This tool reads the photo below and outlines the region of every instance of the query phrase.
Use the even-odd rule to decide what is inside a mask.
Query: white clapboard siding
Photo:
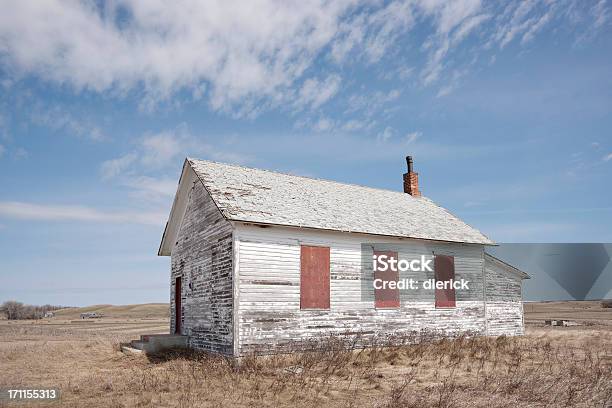
[[[201,183],[197,182],[191,188],[187,201],[185,213],[172,250],[171,259],[171,292],[170,296],[171,314],[171,333],[175,333],[175,279],[180,276],[182,280],[181,307],[181,334],[189,335],[189,345],[194,348],[229,355],[233,354],[234,333],[233,328],[233,298],[232,294],[233,282],[232,246],[233,234],[232,226],[220,213]]]
[[[239,297],[236,310],[238,323],[238,353],[243,354],[327,334],[347,332],[385,334],[426,330],[450,333],[471,332],[485,333],[485,321],[483,263],[483,245],[440,243],[334,232],[278,227],[263,228],[250,225],[236,224],[234,234],[239,263],[235,264]],[[373,296],[365,299],[362,295],[362,262],[372,259],[361,251],[364,243],[389,244],[388,249],[398,251],[401,258],[417,258],[426,253],[431,260],[434,254],[454,255],[457,280],[461,278],[471,281],[469,298],[462,300],[457,290],[457,308],[436,310],[433,293],[421,293],[412,299],[411,291],[401,291],[401,304],[399,309],[383,310],[374,308]],[[300,310],[300,245],[330,246],[330,310]],[[434,278],[431,272],[421,274],[418,278]]]
[[[520,335],[524,334],[523,305],[522,300],[522,280],[520,276],[508,272],[504,266],[496,263],[486,262],[487,302],[486,312],[488,329],[488,334],[493,335]]]

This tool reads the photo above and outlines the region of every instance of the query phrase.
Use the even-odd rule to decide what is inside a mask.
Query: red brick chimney
[[[420,197],[421,195],[419,190],[418,179],[418,173],[413,171],[413,161],[411,156],[407,156],[406,159],[408,170],[408,172],[403,175],[404,185],[404,192],[413,196],[414,197]]]

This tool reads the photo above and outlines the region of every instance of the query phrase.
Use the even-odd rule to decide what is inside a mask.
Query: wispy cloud
[[[340,76],[336,75],[331,75],[323,80],[319,80],[314,78],[310,78],[306,80],[300,90],[298,99],[296,101],[296,105],[300,107],[308,106],[312,109],[318,108],[334,96],[338,91],[341,80]]]
[[[315,131],[320,132],[326,132],[330,131],[334,128],[335,124],[333,120],[329,118],[325,117],[320,117],[312,126],[312,127]]]
[[[593,5],[577,0],[571,0],[567,7],[561,7],[555,2],[535,0],[505,3],[484,3],[479,0],[438,1],[424,0],[397,0],[388,2],[338,1],[279,2],[268,0],[243,4],[238,9],[231,3],[215,3],[186,0],[174,3],[125,1],[100,4],[92,1],[64,3],[58,0],[39,2],[24,0],[7,4],[0,16],[0,62],[18,77],[29,74],[57,84],[67,85],[78,92],[84,89],[117,97],[135,94],[149,107],[187,92],[195,100],[206,99],[213,110],[228,111],[237,115],[251,116],[270,108],[301,109],[305,106],[316,110],[350,83],[343,68],[360,63],[369,66],[407,50],[403,46],[408,35],[424,27],[433,28],[433,32],[421,46],[409,50],[410,55],[403,55],[411,64],[411,70],[396,70],[398,77],[408,77],[415,68],[424,84],[432,84],[440,80],[444,71],[465,69],[463,58],[455,58],[469,37],[478,43],[470,49],[485,51],[493,47],[503,48],[520,38],[519,45],[528,43],[555,20],[593,29],[603,27],[609,19],[608,5],[603,0]],[[83,130],[68,119],[61,119],[62,125],[97,138],[95,129]],[[325,78],[315,67],[320,61],[327,61]],[[424,60],[424,65],[413,67],[412,61]],[[73,35],[77,31],[88,35]]]
[[[125,186],[133,189],[132,196],[149,202],[161,198],[171,198],[176,193],[178,180],[176,176],[172,177],[166,176],[160,177],[138,176],[122,178],[121,184]]]
[[[121,174],[138,158],[136,154],[132,152],[118,158],[109,160],[103,162],[100,169],[101,173],[103,179],[107,180],[115,177]]]
[[[136,211],[132,212],[112,211],[103,211],[92,207],[72,205],[57,205],[26,203],[25,202],[5,201],[0,203],[0,217],[12,219],[16,219],[38,221],[72,221],[91,222],[114,223],[130,223],[152,225],[160,226],[167,215],[165,212],[144,212]]]
[[[110,90],[118,94],[142,88],[147,98],[165,99],[184,89],[197,89],[206,93],[213,109],[230,108],[237,104],[254,106],[254,101],[263,98],[278,99],[301,76],[317,54],[334,37],[340,17],[348,11],[350,3],[317,1],[297,3],[266,1],[243,4],[238,8],[228,3],[203,3],[196,1],[183,1],[172,5],[153,2],[126,2],[97,5],[92,2],[72,2],[50,1],[42,3],[25,1],[7,5],[0,17],[0,45],[6,62],[22,71],[35,74],[58,83],[69,84],[78,90],[85,89],[101,92]],[[76,31],[88,35],[73,35]]]
[[[378,142],[385,143],[391,139],[395,133],[395,132],[392,127],[387,126],[384,130],[377,135],[377,138]]]
[[[381,91],[367,92],[361,92],[350,95],[347,102],[348,107],[346,113],[354,114],[357,113],[368,118],[372,117],[387,105],[397,100],[401,95],[401,91],[398,89],[392,89],[386,92]]]
[[[413,7],[412,1],[391,1],[379,8],[367,8],[354,16],[341,20],[337,28],[337,33],[331,44],[331,56],[336,63],[342,64],[351,59],[365,59],[368,64],[373,64],[380,60],[385,54],[397,41],[401,35],[411,30],[414,24]]]
[[[209,142],[208,138],[194,135],[184,123],[173,129],[145,135],[140,138],[133,150],[118,157],[104,161],[100,165],[100,177],[105,181],[129,188],[131,196],[146,202],[165,202],[176,192],[177,182],[177,171],[185,157],[196,157],[234,163],[245,163],[249,161],[249,156],[235,152],[230,149],[224,150],[220,147]]]
[[[416,132],[411,132],[406,135],[406,142],[410,144],[415,142],[422,136],[422,132],[418,131],[414,131]]]
[[[207,137],[194,135],[186,124],[181,124],[175,128],[145,135],[138,139],[135,149],[119,157],[101,162],[100,173],[103,179],[108,179],[140,171],[162,170],[172,166],[176,167],[185,157],[193,156],[235,163],[243,163],[249,160],[248,156],[236,153],[229,149],[225,150],[217,144],[211,143]]]
[[[57,132],[65,132],[72,136],[75,136],[95,141],[99,141],[107,139],[102,129],[91,120],[82,117],[78,117],[61,106],[57,105],[52,107],[46,107],[39,104],[34,107],[30,115],[32,123],[45,127]]]
[[[611,153],[607,154],[607,155],[603,157],[603,160],[607,162],[608,161],[612,160],[612,153]]]

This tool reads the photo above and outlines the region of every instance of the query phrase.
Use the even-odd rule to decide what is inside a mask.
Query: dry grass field
[[[530,304],[526,307],[527,335],[519,338],[460,338],[449,340],[432,340],[426,333],[409,338],[411,345],[350,351],[340,347],[334,339],[323,341],[319,350],[305,353],[268,357],[247,357],[239,367],[225,359],[200,353],[170,353],[158,356],[123,354],[118,345],[141,334],[167,332],[167,305],[149,305],[114,307],[104,306],[60,311],[55,318],[38,321],[0,321],[0,387],[57,387],[61,389],[61,406],[88,407],[140,407],[157,406],[180,407],[413,407],[607,407],[612,405],[612,317],[608,309],[602,314],[592,304],[585,309],[584,302],[564,302],[557,304]],[[572,327],[544,327],[538,324],[545,318],[568,318],[581,321],[584,325]],[[77,316],[84,311],[98,311],[105,307],[105,318],[80,321]],[[28,406],[22,403],[13,403],[9,406]]]
[[[524,304],[525,320],[527,324],[540,324],[547,319],[566,319],[587,325],[612,325],[612,308],[602,308],[602,301],[566,301],[564,302],[528,302]]]

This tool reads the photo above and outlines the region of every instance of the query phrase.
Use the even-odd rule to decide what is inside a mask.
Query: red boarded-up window
[[[454,288],[450,286],[450,281],[455,279],[454,256],[436,255],[434,261],[436,287],[435,292],[435,306],[440,308],[451,307],[456,307],[455,296],[455,292]],[[438,288],[438,282],[440,281],[447,282],[446,288]]]
[[[330,251],[329,247],[308,246],[302,245],[301,250],[300,297],[300,305],[301,309],[330,309]]]
[[[398,282],[399,278],[399,271],[397,267],[398,253],[391,251],[374,251],[374,256],[381,260],[381,256],[386,256],[386,261],[392,258],[397,261],[392,266],[388,261],[386,266],[386,270],[383,271],[384,266],[383,262],[378,261],[374,263],[374,280],[379,279],[383,282]],[[388,287],[380,288],[381,284],[379,281],[375,287],[375,308],[396,308],[400,307],[399,289],[396,287],[392,289]]]

